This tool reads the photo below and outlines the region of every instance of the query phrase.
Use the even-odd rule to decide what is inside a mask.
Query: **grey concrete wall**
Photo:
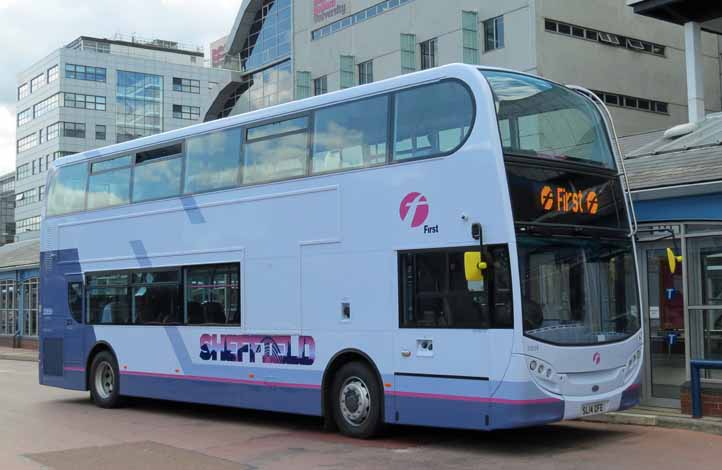
[[[594,89],[661,101],[669,102],[669,115],[658,114],[610,106],[619,134],[624,135],[669,127],[687,121],[686,86],[683,27],[637,15],[621,0],[586,1],[570,0],[536,0],[537,20],[537,54],[540,74],[553,80],[580,85]],[[545,17],[577,25],[657,43],[666,46],[666,58],[548,32],[544,28]],[[703,32],[706,106],[709,112],[720,111],[720,49],[718,39],[713,35]]]

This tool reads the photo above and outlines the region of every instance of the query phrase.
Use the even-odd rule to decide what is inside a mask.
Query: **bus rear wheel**
[[[91,397],[94,403],[101,408],[115,408],[120,406],[119,381],[119,374],[117,362],[113,354],[107,351],[102,351],[95,356],[92,362],[89,379],[89,385]]]
[[[341,433],[350,437],[361,438],[368,438],[378,434],[382,427],[381,408],[382,403],[381,388],[375,375],[368,366],[360,362],[351,362],[346,364],[335,374],[331,391],[332,407],[334,422]]]

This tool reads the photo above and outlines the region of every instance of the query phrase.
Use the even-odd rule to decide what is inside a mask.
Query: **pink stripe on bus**
[[[163,378],[186,380],[194,380],[219,383],[241,384],[274,387],[294,388],[301,389],[321,389],[320,385],[263,381],[261,380],[254,380],[227,378],[219,377],[201,376],[174,374],[169,374],[133,371],[121,371],[120,374],[125,375],[146,377]]]
[[[82,367],[66,366],[63,367],[64,371],[72,371],[79,372],[83,372],[86,370]]]
[[[560,402],[560,400],[554,398],[532,399],[522,400],[498,398],[477,397],[454,395],[413,392],[395,391],[388,391],[387,394],[395,396],[418,398],[433,399],[457,401],[500,404],[524,405],[545,404],[554,404]]]

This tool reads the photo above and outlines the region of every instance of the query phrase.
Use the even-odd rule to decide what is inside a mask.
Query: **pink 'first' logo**
[[[597,365],[599,365],[601,360],[601,356],[599,352],[595,352],[592,359],[594,364]]]
[[[411,192],[402,199],[399,210],[400,217],[403,221],[410,222],[410,226],[413,228],[420,226],[425,222],[429,214],[429,207],[428,202],[425,196],[418,192]]]

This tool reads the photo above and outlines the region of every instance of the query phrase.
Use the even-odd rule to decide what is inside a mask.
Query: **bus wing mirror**
[[[484,281],[484,272],[488,267],[486,262],[482,260],[481,252],[465,252],[464,255],[465,276],[467,281]]]
[[[667,251],[667,259],[671,275],[676,271],[677,263],[682,263],[683,259],[683,256],[679,256],[674,253],[673,249],[667,248],[666,253]]]

